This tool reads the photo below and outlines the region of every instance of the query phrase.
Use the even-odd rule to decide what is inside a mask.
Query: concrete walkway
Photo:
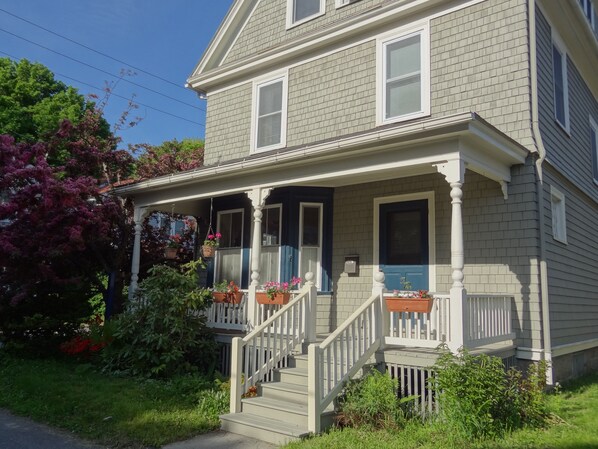
[[[277,446],[261,441],[222,431],[215,431],[206,434],[200,435],[190,440],[174,443],[163,447],[163,449],[272,449],[277,447]]]
[[[0,409],[0,449],[109,449],[105,446],[79,440],[67,432],[34,422],[30,419],[13,415],[7,411]],[[200,435],[192,439],[167,445],[162,449],[273,449],[277,447],[261,441],[222,431],[215,431],[206,434]]]

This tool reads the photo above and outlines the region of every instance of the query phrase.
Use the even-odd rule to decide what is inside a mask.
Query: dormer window
[[[325,10],[325,5],[324,0],[287,0],[287,29],[318,17],[324,14]]]

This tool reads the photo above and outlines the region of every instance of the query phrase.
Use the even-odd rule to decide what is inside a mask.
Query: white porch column
[[[465,166],[463,160],[457,159],[437,166],[438,171],[444,175],[451,188],[450,194],[452,201],[451,242],[451,256],[452,278],[453,282],[450,291],[450,337],[448,345],[453,353],[466,344],[466,334],[468,326],[468,316],[466,302],[466,291],[463,284],[464,276],[464,247],[462,213],[462,203]]]
[[[261,224],[263,215],[262,210],[266,200],[272,188],[254,188],[253,190],[246,192],[247,196],[251,200],[253,209],[253,227],[251,257],[251,282],[249,286],[249,295],[247,307],[248,325],[250,330],[258,324],[257,318],[256,291],[259,285],[260,273],[261,237]]]
[[[143,221],[149,210],[145,207],[135,207],[134,212],[134,242],[132,258],[131,273],[131,279],[128,294],[128,299],[132,300],[138,287],[140,256],[141,234]]]

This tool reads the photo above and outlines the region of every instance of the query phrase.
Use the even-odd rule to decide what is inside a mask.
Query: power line
[[[101,72],[115,78],[120,78],[120,77],[109,72],[77,59],[69,56],[33,41],[8,31],[4,29],[0,28],[0,31],[49,51],[71,60],[78,63],[86,66]],[[149,91],[169,99],[201,111],[205,110],[189,103],[185,102],[142,85],[126,79],[122,78],[122,80],[128,83]]]
[[[186,118],[154,107],[137,101],[133,101],[134,103],[164,114],[204,127],[205,125],[199,122],[194,121]],[[54,71],[54,74],[71,80],[99,91],[106,91],[103,89],[98,87],[77,79]],[[110,95],[129,101],[131,101],[131,99],[121,95],[115,93],[111,91]],[[0,53],[5,55],[14,60],[18,61],[19,59],[1,50],[0,49]]]
[[[15,18],[45,31],[56,36],[75,44],[88,50],[112,60],[132,68],[137,71],[148,75],[179,88],[187,90],[186,88],[176,83],[130,64],[79,42],[75,40],[60,34],[22,17],[0,8],[0,11]]]

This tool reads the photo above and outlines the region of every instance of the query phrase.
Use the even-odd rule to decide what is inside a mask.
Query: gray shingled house
[[[328,423],[330,407],[343,382],[374,358],[400,379],[405,394],[419,393],[422,410],[433,405],[424,385],[438,344],[445,342],[453,351],[461,346],[498,355],[511,364],[542,360],[550,361],[549,383],[598,368],[598,19],[594,0],[236,0],[187,83],[207,99],[205,168],[121,187],[120,193],[134,198],[138,224],[149,210],[163,210],[195,215],[222,234],[219,248],[209,265],[207,281],[234,280],[247,292],[241,304],[214,304],[209,319],[225,341],[237,333],[225,354],[232,376],[231,414],[224,417],[224,428],[277,442],[319,430]],[[294,276],[305,278],[302,286],[287,305],[256,304],[256,293],[265,281],[285,281]],[[385,299],[395,290],[433,291],[430,311],[388,310]],[[131,288],[137,285],[140,230],[138,226]],[[258,398],[240,398],[251,386],[257,386]]]

